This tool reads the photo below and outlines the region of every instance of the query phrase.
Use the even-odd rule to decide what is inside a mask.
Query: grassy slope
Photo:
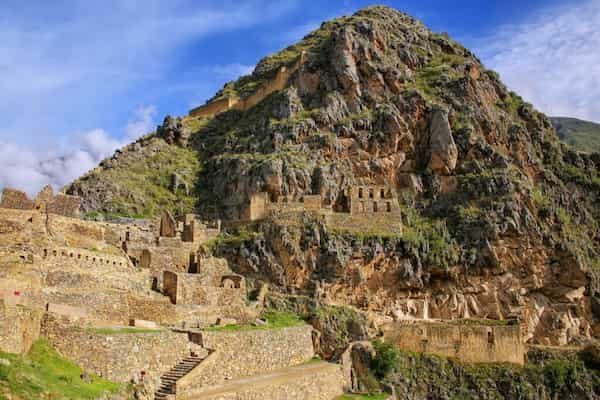
[[[600,124],[588,121],[581,120],[573,118],[559,117],[552,117],[551,121],[559,136],[563,141],[574,146],[577,150],[588,152],[600,152]]]
[[[118,165],[112,168],[95,170],[89,173],[91,179],[100,179],[116,183],[125,189],[126,196],[115,196],[110,205],[113,213],[121,216],[138,217],[149,217],[157,215],[165,208],[175,211],[189,212],[193,210],[195,202],[194,191],[194,185],[200,169],[200,164],[197,153],[190,149],[167,144],[160,138],[151,138],[142,150],[143,154],[139,157],[124,157]],[[172,173],[178,173],[189,185],[190,192],[187,196],[181,189],[174,194],[169,188]],[[153,148],[159,150],[154,152]]]
[[[80,377],[83,372],[81,368],[62,357],[44,341],[40,340],[34,344],[29,353],[23,356],[9,353],[0,352],[0,359],[7,360],[0,363],[0,399],[18,399],[29,400],[45,398],[54,399],[95,399],[107,392],[117,392],[122,389],[120,385],[100,378],[96,376],[90,376],[91,383],[84,382]]]

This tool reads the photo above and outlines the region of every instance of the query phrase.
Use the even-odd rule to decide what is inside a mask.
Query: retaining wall
[[[83,369],[117,382],[126,383],[131,381],[148,380],[155,385],[159,380],[160,376],[175,365],[192,351],[199,351],[199,347],[188,340],[188,333],[177,333],[167,330],[162,330],[155,332],[133,333],[102,333],[80,325],[75,321],[69,318],[47,313],[43,319],[42,328],[42,334],[59,353],[80,365]]]
[[[315,356],[312,339],[312,327],[308,326],[294,327],[277,329],[229,331],[208,331],[192,336],[192,340],[197,341],[205,348],[212,351],[208,358],[204,361],[189,374],[177,382],[177,391],[181,393],[189,393],[218,385],[230,379],[251,376],[303,363]]]
[[[483,363],[501,363],[505,362],[523,365],[525,349],[521,337],[519,325],[497,326],[475,325],[464,325],[447,323],[411,322],[401,322],[385,326],[384,331],[384,338],[386,342],[394,343],[402,349],[417,352],[430,353],[446,357],[454,357],[466,362]]]

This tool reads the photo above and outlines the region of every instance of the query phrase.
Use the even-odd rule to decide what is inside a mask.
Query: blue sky
[[[183,115],[193,106],[201,104],[227,81],[249,72],[259,59],[296,41],[327,19],[348,14],[373,3],[349,0],[324,2],[292,0],[271,1],[251,0],[225,1],[158,0],[52,1],[3,0],[0,6],[0,89],[0,187],[15,186],[33,193],[46,183],[59,187],[88,170],[118,147],[153,129],[166,114]],[[600,0],[460,1],[408,0],[379,2],[416,16],[435,31],[445,32],[474,50],[487,65],[497,70],[510,86],[547,113],[600,120],[600,36]]]

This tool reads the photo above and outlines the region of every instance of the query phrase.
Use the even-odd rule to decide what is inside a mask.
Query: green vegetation
[[[524,104],[526,104],[522,97],[516,93],[511,91],[508,96],[504,99],[503,108],[510,114],[516,117],[518,116],[519,110]]]
[[[306,322],[296,314],[290,312],[273,310],[267,310],[261,314],[260,318],[264,320],[266,324],[249,324],[245,325],[235,324],[231,324],[223,326],[216,326],[203,329],[209,331],[233,331],[260,330],[279,329],[306,325]]]
[[[94,375],[89,376],[90,383],[85,382],[82,378],[84,371],[76,365],[60,356],[46,341],[40,340],[35,343],[28,354],[22,356],[9,353],[0,352],[0,398],[16,398],[26,400],[35,400],[44,398],[53,399],[69,399],[74,400],[95,399],[106,393],[117,393],[123,388],[118,384],[105,380]]]
[[[371,368],[378,379],[382,379],[392,372],[400,358],[400,354],[397,348],[393,344],[376,341],[373,343],[376,353],[376,354],[371,363]]]
[[[431,393],[436,393],[440,398],[457,399],[481,399],[519,398],[528,399],[536,398],[540,387],[545,386],[548,391],[548,398],[557,398],[562,394],[570,393],[577,385],[579,390],[589,394],[597,393],[600,377],[598,370],[586,366],[583,355],[572,352],[552,352],[544,350],[530,350],[527,363],[524,367],[504,364],[467,364],[452,359],[425,354],[402,351],[392,346],[374,343],[379,353],[373,361],[373,369],[383,381],[396,387],[399,397],[406,393],[419,397]]]
[[[387,399],[390,395],[382,394],[347,394],[349,395],[344,395],[337,400],[383,400]]]
[[[550,119],[560,139],[566,143],[570,144],[578,150],[588,152],[600,152],[600,124],[573,118],[555,117],[550,118]]]
[[[185,117],[183,120],[183,124],[193,132],[197,132],[208,125],[212,119],[210,118]]]
[[[128,334],[158,333],[164,332],[164,329],[150,329],[130,327],[110,327],[106,328],[86,328],[87,332],[105,335]]]
[[[457,67],[465,62],[465,58],[460,55],[442,53],[440,49],[433,57],[425,67],[417,71],[414,82],[415,86],[428,101],[435,102],[444,86],[439,84],[445,80],[455,80],[464,76],[464,73],[460,72]]]
[[[539,209],[543,209],[548,208],[551,204],[551,200],[543,194],[538,188],[532,190],[532,198],[535,206]]]
[[[459,258],[459,250],[458,245],[449,232],[444,219],[431,219],[423,217],[413,208],[409,207],[403,207],[402,213],[406,218],[406,222],[402,238],[409,252],[415,252],[421,255],[423,261],[429,265],[448,267],[457,263]],[[429,250],[423,254],[421,254],[423,249]]]
[[[81,179],[82,185],[111,188],[112,195],[105,209],[92,213],[87,217],[96,217],[101,213],[110,218],[115,217],[146,218],[157,216],[165,208],[177,213],[193,212],[196,201],[194,194],[194,188],[201,166],[198,153],[191,149],[173,145],[169,145],[161,139],[154,137],[145,142],[139,150],[124,150],[119,157],[119,162],[108,168],[97,168]],[[170,190],[171,176],[176,173],[188,184],[189,194],[181,188],[174,193]]]
[[[207,251],[215,253],[222,248],[236,248],[247,242],[254,240],[256,238],[261,236],[261,233],[257,232],[255,227],[251,225],[244,225],[246,226],[241,226],[229,232],[223,232],[213,239],[209,240],[202,245]]]

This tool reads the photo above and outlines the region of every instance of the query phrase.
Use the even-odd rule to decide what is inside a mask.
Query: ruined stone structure
[[[21,305],[17,299],[9,300],[0,299],[0,350],[5,352],[18,353],[26,353],[30,348],[34,341],[38,339],[40,335],[40,323],[42,315],[40,311]]]
[[[265,218],[267,214],[270,201],[269,198],[268,193],[264,192],[258,192],[260,193],[253,194],[250,198],[248,207],[242,211],[241,218],[239,219],[250,221],[254,221],[259,220]]]
[[[15,209],[26,210],[31,210],[35,208],[35,203],[28,198],[27,194],[21,191],[8,188],[4,188],[2,195],[2,199],[0,203],[1,208]]]
[[[525,347],[521,336],[520,325],[488,325],[478,324],[468,321],[462,322],[401,321],[384,327],[384,338],[386,342],[394,343],[404,350],[427,353],[456,358],[466,362],[483,363],[505,363],[524,364]]]
[[[189,111],[189,116],[202,118],[211,117],[219,113],[234,109],[244,111],[251,108],[260,102],[269,95],[277,91],[282,90],[286,86],[289,79],[305,61],[305,53],[303,52],[293,65],[289,67],[283,66],[279,69],[275,77],[261,86],[253,93],[249,96],[243,99],[236,96],[230,96],[212,101],[202,106],[193,109]]]
[[[46,185],[34,200],[30,200],[24,192],[8,188],[3,189],[2,198],[0,204],[0,208],[27,210],[37,210],[43,212],[70,217],[75,217],[79,216],[80,198],[60,193],[55,196],[51,187]]]
[[[198,273],[176,273],[171,271],[164,271],[163,288],[164,294],[168,296],[173,304],[205,305],[212,306],[222,306],[241,305],[245,304],[246,294],[245,280],[242,276],[232,273],[227,266],[226,271],[220,270],[212,271],[211,266],[215,266],[214,259],[202,259],[200,265]],[[201,271],[210,271],[207,273],[199,273]]]
[[[384,185],[361,185],[347,190],[348,210],[351,215],[377,213],[384,213],[399,214],[400,210],[397,198],[393,190]]]

